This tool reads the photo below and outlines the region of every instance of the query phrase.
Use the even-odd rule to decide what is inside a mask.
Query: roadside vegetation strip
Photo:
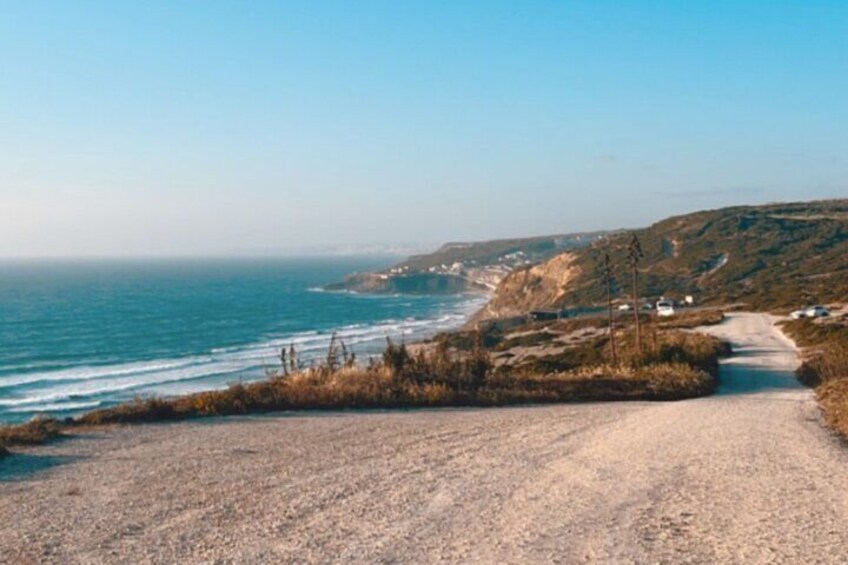
[[[719,324],[723,322],[725,318],[724,312],[719,309],[706,309],[686,312],[686,310],[670,318],[664,319],[659,322],[660,327],[664,329],[695,329],[699,327],[710,326]]]
[[[112,424],[171,421],[208,416],[259,413],[288,410],[316,410],[507,405],[583,401],[640,400],[677,400],[710,394],[715,388],[718,359],[726,350],[722,342],[710,336],[678,331],[660,332],[640,355],[636,351],[633,338],[626,330],[620,335],[619,365],[604,363],[608,345],[606,338],[595,338],[572,348],[579,359],[589,359],[588,351],[595,351],[595,362],[575,366],[568,360],[550,365],[550,370],[542,372],[528,367],[495,367],[488,349],[482,345],[482,336],[478,335],[470,351],[458,351],[443,340],[434,347],[413,351],[404,345],[389,343],[381,358],[372,361],[366,366],[359,365],[341,343],[333,343],[323,363],[301,370],[294,364],[285,366],[265,380],[246,384],[234,384],[225,389],[169,398],[140,398],[128,403],[87,413],[74,419],[59,420],[39,418],[23,425],[0,428],[0,449],[43,443],[76,427]]]
[[[784,330],[800,346],[805,347],[804,359],[797,371],[798,379],[804,384],[814,388],[827,425],[848,440],[848,323],[844,320],[830,320],[826,319],[815,321],[803,319],[784,323]]]

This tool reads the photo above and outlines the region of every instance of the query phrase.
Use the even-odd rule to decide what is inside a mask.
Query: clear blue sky
[[[848,196],[848,1],[479,1],[254,2],[0,0],[0,256],[27,255],[220,254],[321,245],[477,239],[642,225],[674,213],[738,203]]]

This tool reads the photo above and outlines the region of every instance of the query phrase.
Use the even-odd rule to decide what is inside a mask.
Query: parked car
[[[829,316],[830,314],[827,308],[821,305],[816,305],[797,310],[791,313],[790,317],[795,320],[805,318],[816,318]]]
[[[675,315],[676,312],[674,302],[666,300],[662,300],[657,303],[656,307],[658,316],[667,317]]]
[[[632,306],[627,303],[623,303],[625,304],[621,304],[618,306],[618,310],[624,312],[628,312],[632,310]]]
[[[807,309],[807,317],[814,318],[830,316],[829,310],[824,306],[820,305],[816,305]]]

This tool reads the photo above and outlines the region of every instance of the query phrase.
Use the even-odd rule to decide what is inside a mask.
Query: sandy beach
[[[765,315],[735,314],[711,331],[734,342],[736,354],[722,365],[720,394],[707,398],[667,403],[604,403],[516,408],[273,415],[115,428],[91,433],[27,451],[0,464],[0,563],[311,563],[340,562],[395,563],[564,563],[587,562],[643,563],[845,563],[848,554],[848,449],[822,427],[813,394],[795,382],[796,350]]]

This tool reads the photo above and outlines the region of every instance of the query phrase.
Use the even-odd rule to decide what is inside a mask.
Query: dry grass
[[[480,336],[470,352],[456,352],[443,341],[433,349],[421,349],[414,355],[403,345],[389,344],[381,360],[366,367],[345,364],[332,368],[333,362],[294,374],[248,384],[235,384],[224,390],[206,392],[170,399],[151,398],[88,413],[78,419],[80,423],[93,425],[158,420],[171,420],[202,416],[290,410],[486,405],[582,400],[653,399],[685,398],[710,392],[715,383],[711,374],[722,351],[721,342],[711,337],[681,332],[664,333],[656,351],[646,354],[640,362],[610,367],[598,361],[567,370],[542,372],[518,371],[495,372]]]
[[[785,332],[801,347],[819,347],[831,343],[848,342],[848,325],[841,320],[827,319],[816,321],[806,319],[785,321],[781,324]]]
[[[826,424],[832,429],[846,438],[848,438],[848,379],[842,378],[825,382],[816,388],[816,394],[825,417]]]
[[[15,426],[10,426],[0,427],[0,449],[13,446],[36,445],[44,443],[50,439],[54,438],[61,435],[61,425],[57,420],[38,417],[26,423]]]
[[[478,406],[598,400],[659,399],[681,399],[710,393],[716,384],[712,371],[722,350],[720,342],[712,337],[680,332],[664,332],[655,341],[655,346],[639,358],[630,354],[625,363],[613,368],[604,362],[604,340],[582,345],[577,349],[596,352],[579,365],[550,371],[495,371],[481,335],[476,336],[470,351],[456,351],[444,339],[434,347],[411,352],[403,345],[389,343],[381,359],[366,366],[357,366],[352,358],[339,359],[339,351],[331,351],[323,363],[303,371],[285,371],[259,382],[234,384],[223,390],[211,391],[171,398],[138,398],[128,403],[87,413],[74,420],[61,423],[48,419],[37,419],[23,425],[0,428],[0,448],[42,443],[59,434],[64,427],[179,420],[214,415],[228,415],[276,411],[449,406]],[[628,351],[628,338],[623,334],[622,351]]]
[[[515,384],[503,388],[510,390],[521,390],[553,395],[554,401],[573,400],[674,400],[701,396],[712,392],[717,384],[714,375],[685,363],[658,363],[642,367],[598,365],[583,367],[577,370],[546,374],[530,374],[504,377]]]
[[[725,317],[723,311],[719,310],[708,310],[688,311],[684,310],[673,317],[666,319],[660,319],[659,323],[660,327],[667,329],[693,329],[698,327],[716,325],[722,322]]]
[[[797,372],[798,379],[806,385],[814,388],[827,425],[844,437],[848,439],[848,326],[843,321],[831,320],[814,322],[810,320],[798,320],[785,323],[784,328],[791,337],[800,345],[805,347],[805,359]]]

